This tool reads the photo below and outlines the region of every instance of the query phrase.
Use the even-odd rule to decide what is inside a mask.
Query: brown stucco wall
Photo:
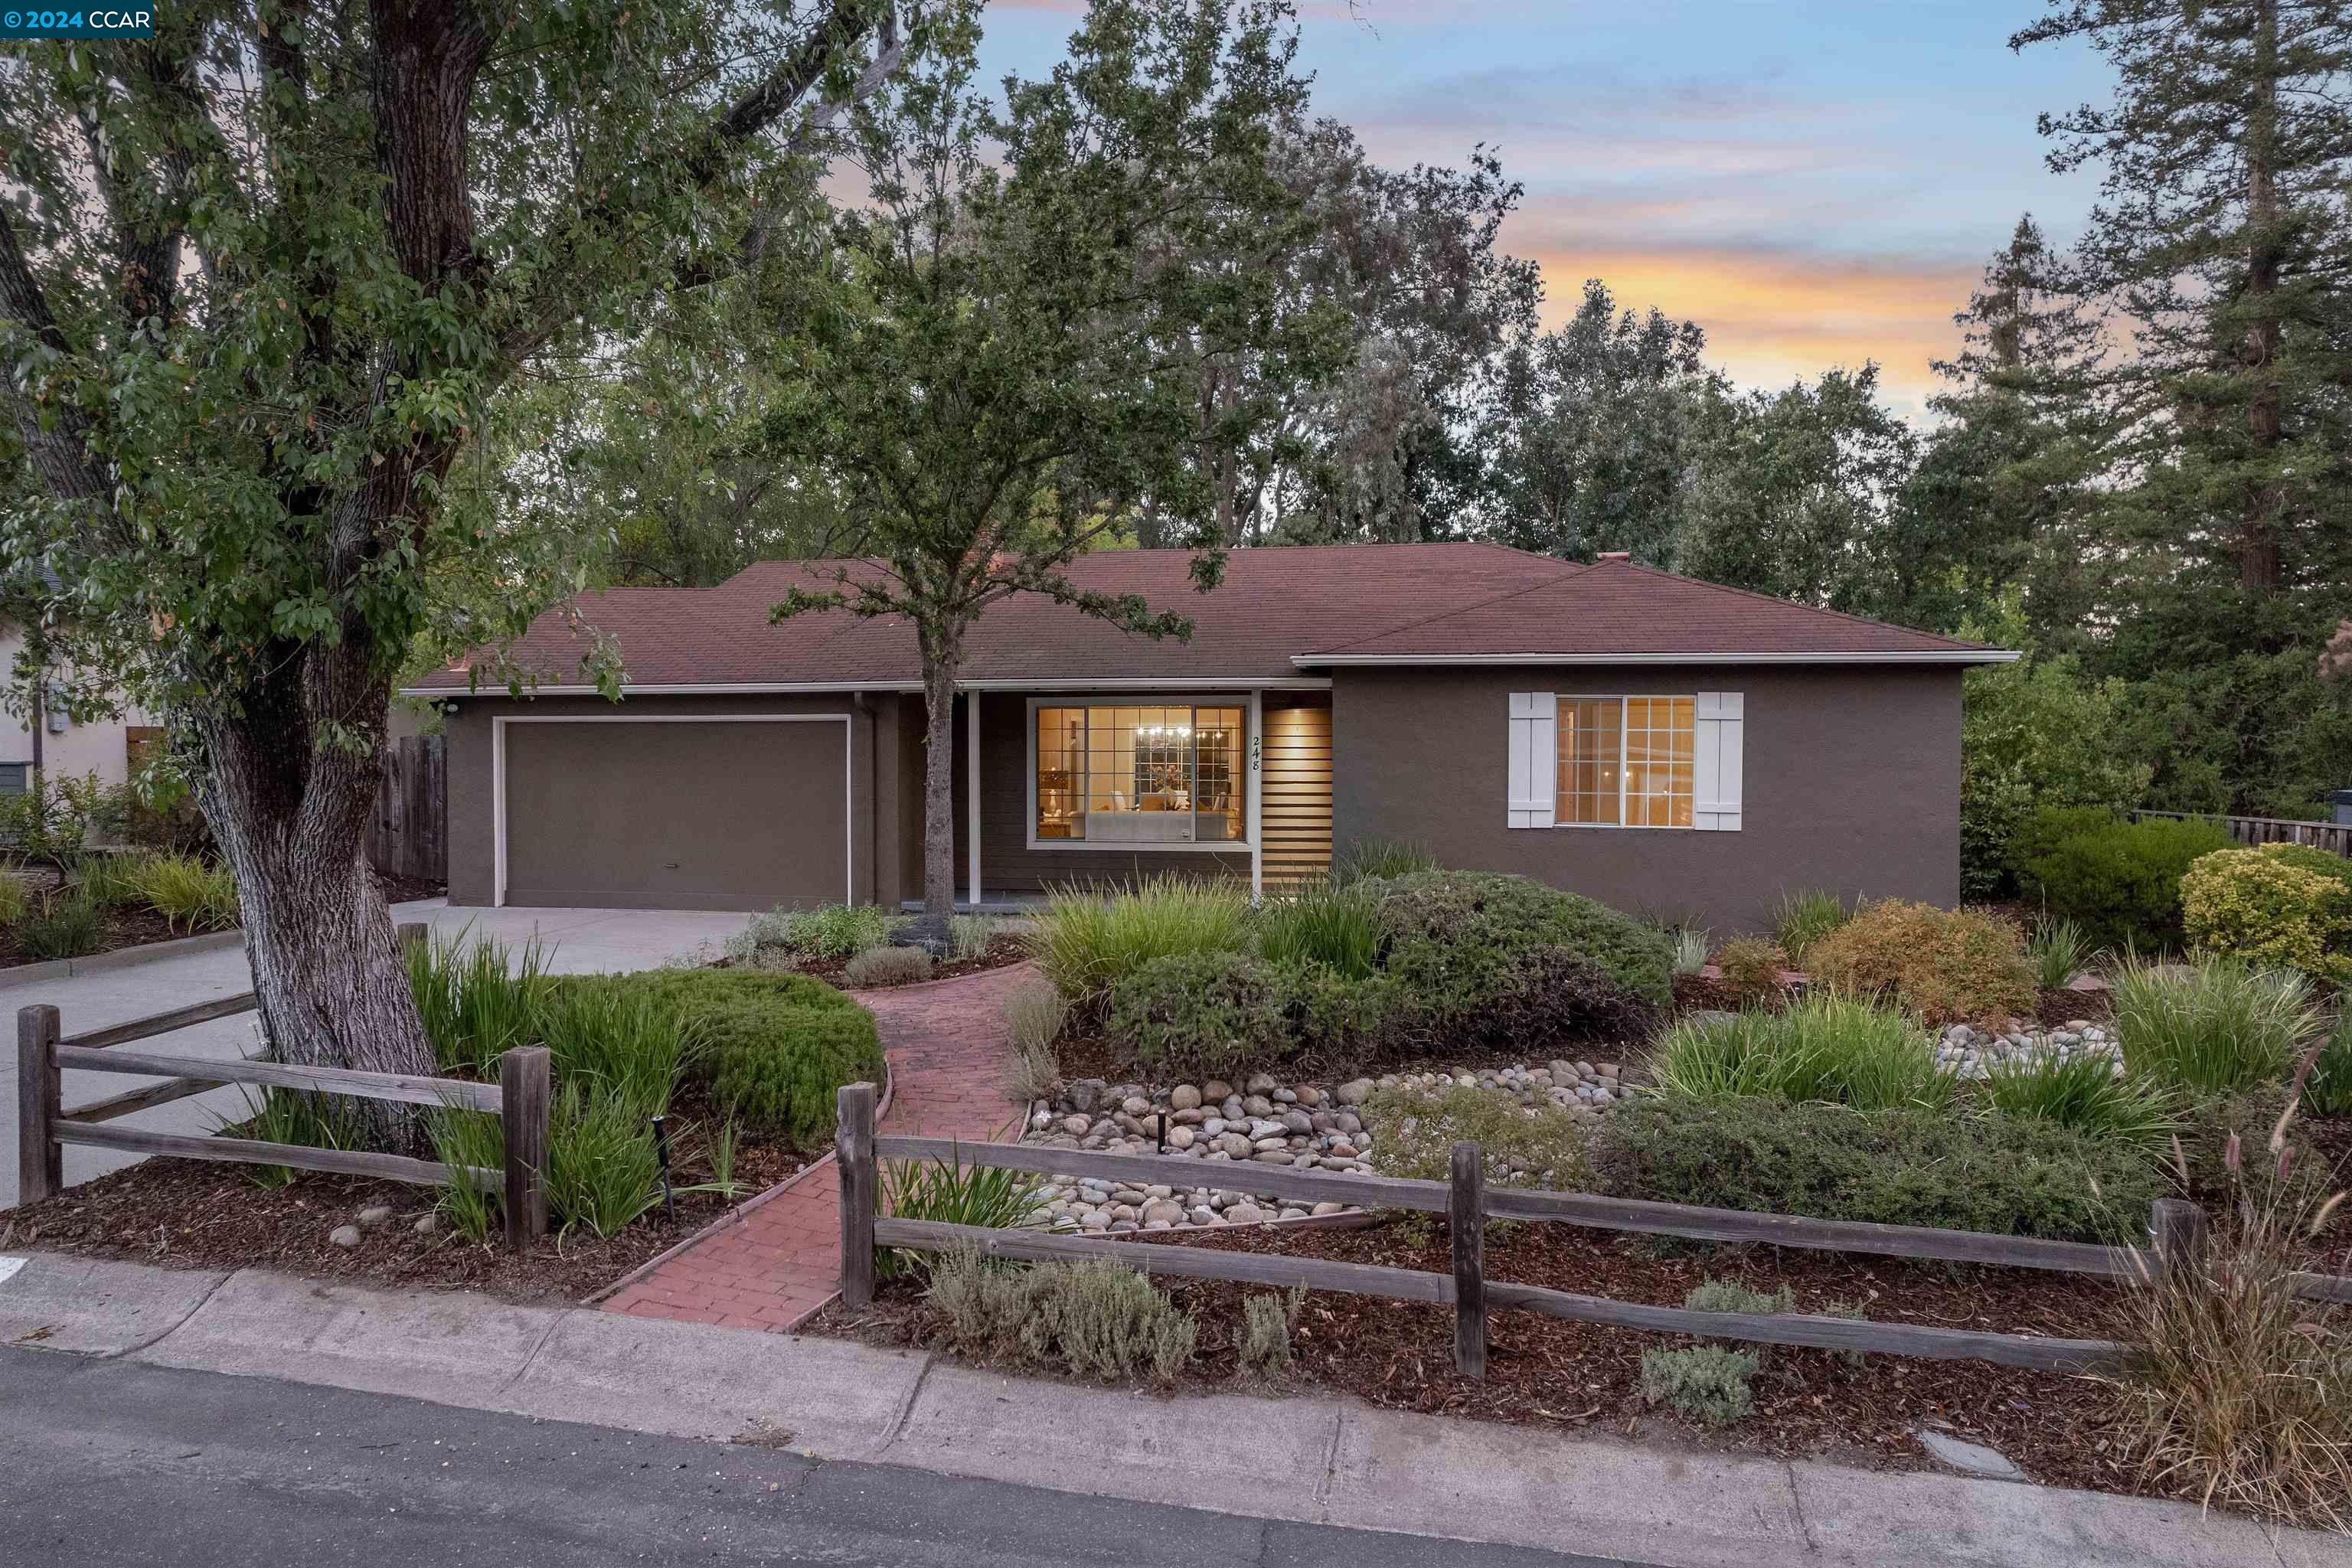
[[[470,698],[458,700],[448,720],[447,784],[449,882],[452,904],[488,905],[493,898],[494,848],[491,721],[496,715],[572,714],[612,719],[644,714],[713,715],[751,712],[848,713],[851,718],[852,881],[861,900],[869,900],[904,877],[905,850],[891,827],[900,822],[899,784],[904,772],[898,695],[879,692],[858,700],[848,694],[791,696],[636,697],[616,704],[595,698]],[[647,768],[644,810],[665,812],[691,836],[696,826],[696,781]],[[722,848],[724,829],[714,826],[709,837]],[[798,830],[780,819],[780,832]]]
[[[1338,847],[1373,835],[1417,842],[1450,867],[1520,872],[1633,911],[1695,917],[1718,932],[1764,929],[1783,889],[1811,888],[1950,905],[1958,901],[1961,673],[1955,668],[1654,667],[1339,669],[1334,682],[1334,819]],[[1513,830],[1505,825],[1508,693],[1538,689],[1612,695],[1687,694],[1700,689],[1744,692],[1743,818],[1739,832],[1568,827]]]

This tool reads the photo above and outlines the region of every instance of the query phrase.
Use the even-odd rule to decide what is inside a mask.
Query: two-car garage
[[[491,738],[497,904],[532,907],[762,910],[852,900],[851,717],[848,713],[768,713],[722,717],[645,714],[627,718],[557,714],[495,718]]]

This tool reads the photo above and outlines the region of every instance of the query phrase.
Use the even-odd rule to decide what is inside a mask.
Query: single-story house
[[[1032,595],[991,606],[971,635],[953,720],[959,895],[973,906],[1157,871],[1230,875],[1260,886],[1321,871],[1359,840],[1408,840],[1453,867],[1518,871],[1632,910],[1694,917],[1721,930],[1761,925],[1785,889],[1811,888],[1952,903],[1958,899],[1962,670],[2014,654],[1668,574],[1613,555],[1587,565],[1469,542],[1243,549],[1213,593],[1193,591],[1185,552],[1104,552],[1076,561],[1075,581],[1192,616],[1191,639],[1150,641]],[[743,909],[913,900],[920,896],[924,714],[915,633],[906,622],[818,611],[771,626],[768,612],[793,585],[822,586],[844,563],[769,562],[709,589],[627,588],[590,595],[537,623],[512,655],[539,679],[524,697],[471,685],[465,660],[407,690],[446,701],[450,898],[458,904]],[[592,628],[616,640],[628,674],[619,703],[599,698],[579,672]]]

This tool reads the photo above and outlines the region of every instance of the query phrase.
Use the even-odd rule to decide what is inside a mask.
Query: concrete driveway
[[[730,912],[451,908],[438,899],[394,906],[394,921],[425,921],[438,934],[501,941],[515,947],[536,938],[547,951],[549,968],[561,973],[619,972],[655,967],[673,958],[690,958],[703,943],[715,950],[749,918]],[[0,1051],[0,1209],[15,1205],[17,1186],[16,1060],[13,1017],[17,1007],[44,1003],[59,1006],[63,1031],[69,1035],[249,990],[252,983],[243,950],[236,946],[13,987],[0,970],[0,1009],[8,1015],[5,1051]],[[260,1046],[257,1015],[248,1012],[140,1041],[140,1049],[217,1059],[257,1054]],[[124,1124],[156,1131],[204,1134],[247,1113],[245,1090],[228,1086],[125,1118]],[[69,1071],[64,1075],[63,1100],[68,1108],[156,1081],[127,1075]],[[63,1152],[67,1183],[81,1183],[141,1158],[115,1151],[69,1146]]]

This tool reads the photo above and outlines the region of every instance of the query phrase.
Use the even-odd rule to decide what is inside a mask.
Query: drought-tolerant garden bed
[[[193,855],[127,850],[81,853],[59,866],[30,865],[0,871],[0,969],[55,960],[90,956],[211,931],[232,930],[238,924],[238,903],[233,879],[226,867]]]
[[[934,931],[908,916],[878,907],[835,904],[807,910],[781,910],[751,918],[743,931],[729,940],[718,963],[722,966],[801,973],[848,989],[884,987],[959,977],[1023,962],[1030,955],[1026,937],[1032,922],[1018,917],[955,914]]]
[[[200,1267],[271,1266],[325,1277],[488,1289],[514,1295],[582,1297],[614,1281],[725,1210],[795,1172],[829,1144],[836,1089],[886,1070],[872,1016],[837,990],[808,975],[762,970],[668,969],[618,975],[554,975],[540,950],[459,941],[411,944],[410,976],[443,1077],[496,1082],[501,1054],[518,1046],[546,1045],[554,1068],[546,1184],[551,1233],[517,1257],[504,1250],[498,1194],[162,1158],[111,1173],[0,1218],[13,1244]],[[349,1100],[273,1089],[248,1098],[253,1113],[222,1132],[280,1144],[351,1148],[361,1142]],[[498,1168],[502,1159],[499,1120],[476,1110],[425,1110],[415,1133],[418,1152],[454,1164]]]
[[[965,1202],[982,1178],[902,1171],[883,1184],[885,1213],[1447,1271],[1444,1224],[1391,1213],[1285,1227],[1331,1205],[1252,1194],[1251,1171],[1265,1167],[1442,1178],[1455,1139],[1479,1142],[1488,1181],[1673,1204],[2113,1246],[2144,1245],[2153,1199],[2182,1194],[2204,1206],[2215,1238],[2211,1265],[2152,1291],[2060,1274],[1646,1240],[1548,1225],[1488,1224],[1486,1277],[1658,1305],[1799,1312],[2125,1343],[2132,1357],[2111,1381],[1898,1358],[1748,1347],[1499,1313],[1485,1381],[1456,1375],[1450,1309],[1357,1297],[1145,1280],[1114,1266],[1009,1270],[961,1257],[899,1256],[872,1313],[833,1312],[833,1331],[947,1347],[988,1362],[1175,1387],[1282,1373],[1412,1408],[1624,1428],[1677,1439],[1925,1464],[1924,1434],[1957,1430],[2048,1480],[2189,1497],[2299,1520],[2330,1520],[2329,1486],[2352,1480],[2352,1347],[2342,1307],[2295,1296],[2294,1271],[2341,1276],[2352,1261],[2343,1211],[2326,1209],[2352,1128],[2352,1026],[2335,1025],[2323,984],[2222,952],[2174,962],[2112,958],[2056,923],[2029,933],[1994,912],[1794,898],[1775,933],[1721,944],[1513,879],[1402,865],[1254,906],[1233,890],[1161,883],[1055,905],[1036,938],[1045,982],[1013,997],[1013,1094],[1031,1101],[1026,1141],[1074,1151],[1180,1152],[1200,1171],[1159,1184],[989,1173],[987,1205]],[[2111,992],[2066,989],[2095,965]]]

